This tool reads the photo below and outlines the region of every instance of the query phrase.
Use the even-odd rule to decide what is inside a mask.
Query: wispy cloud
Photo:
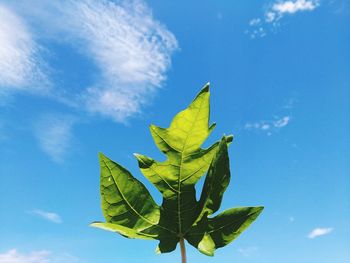
[[[267,135],[272,135],[272,133],[277,131],[282,128],[286,126],[290,123],[291,117],[289,116],[285,116],[281,118],[277,118],[274,120],[266,120],[254,122],[247,122],[244,127],[247,130],[258,130],[263,131],[267,133]]]
[[[171,56],[178,46],[175,36],[161,23],[154,18],[152,11],[143,0],[122,0],[118,1],[100,0],[84,0],[80,1],[68,0],[57,2],[52,1],[36,0],[35,4],[24,1],[17,2],[7,1],[6,6],[0,3],[0,96],[7,97],[8,90],[36,92],[41,95],[46,94],[51,99],[56,99],[69,107],[73,107],[78,114],[92,113],[107,117],[119,122],[125,122],[130,117],[141,113],[144,106],[149,103],[154,95],[161,87],[166,79],[166,74],[171,65]],[[46,43],[64,45],[81,56],[87,57],[92,66],[98,69],[90,82],[77,89],[71,89],[49,81],[49,77],[55,73],[55,68],[49,71],[50,65],[46,67],[42,61],[42,50],[48,53],[56,51],[49,48],[53,45],[42,47]],[[41,148],[56,162],[62,162],[71,146],[72,138],[72,127],[76,122],[75,118],[63,116],[45,116],[37,121],[34,131]]]
[[[11,81],[17,87],[29,82],[27,76],[36,76],[43,72],[38,70],[39,59],[38,58],[39,48],[28,31],[29,24],[41,43],[63,43],[68,45],[78,54],[86,56],[99,69],[95,74],[94,81],[78,90],[70,90],[66,88],[52,87],[51,98],[57,98],[62,102],[83,110],[111,118],[116,121],[123,122],[133,115],[141,113],[143,106],[149,103],[154,95],[164,83],[167,71],[171,65],[171,56],[178,46],[175,36],[160,22],[154,18],[152,11],[143,0],[122,0],[118,1],[102,0],[85,0],[79,1],[67,0],[58,2],[37,0],[34,5],[24,1],[16,5],[10,2],[11,7],[21,14],[27,21],[27,26],[19,18],[9,19],[1,17],[5,22],[6,28],[20,28],[19,36],[24,35],[25,37],[5,38],[11,40],[5,47],[20,46],[22,63],[18,62],[20,66],[25,65],[26,70],[17,75],[19,67],[12,63],[11,67],[12,71],[6,75],[8,83],[12,76],[17,82]],[[8,21],[14,21],[21,26],[15,26]],[[9,58],[1,61],[13,61]],[[7,50],[3,56],[10,54]],[[52,68],[53,75],[56,69]]]
[[[330,233],[335,229],[333,228],[316,228],[314,229],[309,233],[307,237],[310,239],[313,239],[320,236],[326,235]]]
[[[170,55],[177,46],[177,42],[174,36],[161,24],[153,18],[151,10],[141,1],[122,1],[120,5],[107,1],[82,1],[73,3],[68,13],[71,23],[69,30],[74,36],[80,38],[86,44],[85,49],[86,54],[92,57],[101,70],[102,82],[93,84],[83,96],[88,110],[110,117],[117,121],[123,121],[128,117],[139,112],[142,105],[147,102],[153,92],[160,87],[166,77],[165,73],[171,62]]]
[[[12,249],[2,254],[0,254],[0,263],[50,263],[49,258],[50,252],[45,250],[37,251],[33,251],[27,254],[20,254],[16,249]]]
[[[263,17],[251,19],[248,24],[251,28],[245,32],[249,34],[252,39],[257,38],[261,38],[266,36],[268,31],[273,31],[277,27],[279,27],[279,22],[284,16],[289,15],[293,15],[300,12],[312,11],[320,5],[319,0],[290,0],[284,1],[278,0],[269,4],[267,9],[265,11]]]
[[[149,102],[156,92],[164,83],[167,71],[171,65],[171,56],[178,46],[175,36],[160,22],[154,18],[152,11],[143,0],[123,0],[119,1],[99,0],[88,0],[76,1],[69,0],[57,2],[49,1],[37,1],[34,12],[22,11],[28,9],[33,9],[29,3],[22,4],[21,10],[36,27],[40,31],[49,31],[50,41],[59,41],[67,44],[78,53],[88,57],[98,69],[95,77],[96,81],[82,88],[78,93],[67,90],[68,95],[66,99],[71,104],[79,105],[80,109],[111,118],[116,121],[123,122],[130,117],[141,112],[143,106]],[[38,34],[45,37],[45,33]]]
[[[30,214],[36,215],[44,219],[52,222],[57,224],[62,223],[62,219],[61,218],[57,213],[44,211],[42,210],[37,209],[35,210],[29,211]]]
[[[238,248],[238,252],[244,256],[245,257],[250,257],[257,254],[258,250],[258,247],[252,246],[254,247]]]
[[[61,115],[55,115],[46,115],[41,117],[35,125],[35,134],[40,146],[42,150],[50,156],[54,161],[59,163],[63,161],[69,149],[71,149],[73,138],[72,127],[76,122],[76,118],[71,116]]]
[[[316,0],[298,0],[294,1],[281,1],[275,2],[272,6],[265,14],[265,21],[269,23],[279,20],[285,15],[288,14],[294,14],[298,12],[311,11],[315,9],[319,4],[320,3]]]
[[[43,71],[44,64],[39,54],[39,50],[40,48],[33,38],[31,33],[22,19],[6,6],[0,4],[0,93],[16,90],[19,90],[33,92],[44,92],[48,87],[48,83],[47,78]]]
[[[16,249],[12,249],[0,254],[0,263],[83,263],[83,261],[74,256],[73,256],[68,253],[52,253],[51,251],[43,250],[36,251],[32,251],[28,253],[21,253]]]
[[[286,117],[282,117],[281,119],[278,119],[272,122],[274,127],[277,128],[281,128],[286,126],[286,124],[287,126],[290,120],[290,116],[284,116]]]
[[[282,14],[287,13],[293,14],[297,12],[304,11],[311,11],[315,9],[318,5],[318,1],[316,0],[297,0],[295,1],[285,1],[274,3],[273,7],[272,5],[272,10],[274,11]]]

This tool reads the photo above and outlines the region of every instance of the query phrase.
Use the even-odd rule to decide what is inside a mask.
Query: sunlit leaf
[[[130,174],[127,170],[100,153],[101,179],[100,185],[102,209],[106,222],[95,222],[90,225],[106,230],[118,233],[129,238],[152,239],[160,240],[156,252],[161,253],[172,252],[182,237],[204,254],[212,256],[215,250],[228,244],[232,241],[252,223],[262,211],[263,207],[246,207],[229,209],[213,217],[208,217],[219,210],[224,193],[230,181],[230,172],[228,150],[228,145],[232,142],[233,136],[223,136],[221,140],[206,149],[200,148],[215,127],[215,124],[209,125],[209,84],[207,84],[186,109],[177,114],[171,123],[169,128],[163,128],[153,125],[149,127],[155,143],[159,149],[166,155],[167,159],[161,162],[140,154],[134,154],[137,160],[142,174],[162,193],[163,201],[161,205],[157,205],[144,185]],[[206,175],[200,200],[196,200],[195,185],[204,174]]]

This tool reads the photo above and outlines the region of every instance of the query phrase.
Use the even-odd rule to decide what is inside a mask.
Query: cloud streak
[[[16,26],[5,21],[8,28],[18,28],[22,30],[18,33],[26,32],[26,36],[23,40],[16,38],[6,46],[10,47],[23,41],[22,46],[28,47],[28,51],[21,49],[21,65],[30,65],[25,67],[28,71],[23,71],[21,75],[14,71],[17,67],[11,63],[13,70],[6,74],[6,81],[10,82],[10,76],[17,76],[16,82],[12,80],[13,86],[17,87],[33,81],[28,81],[28,76],[36,76],[44,70],[37,71],[40,66],[39,54],[40,48],[28,31],[29,26],[42,43],[51,43],[67,45],[75,52],[88,58],[92,66],[97,68],[89,83],[77,90],[70,90],[66,87],[55,87],[51,90],[50,97],[87,112],[107,117],[119,122],[124,122],[130,117],[141,113],[144,106],[149,103],[154,95],[164,83],[166,79],[166,74],[171,65],[171,57],[174,51],[178,49],[178,44],[176,38],[164,25],[154,18],[151,10],[143,0],[128,0],[115,1],[103,0],[84,0],[80,1],[66,0],[60,2],[36,0],[34,5],[27,2],[22,2],[17,5],[10,2],[9,5],[26,19],[27,25],[17,17],[17,21],[20,26]],[[14,59],[8,58],[8,64]],[[55,73],[54,67],[50,76]],[[0,68],[9,68],[7,65]]]
[[[16,249],[12,249],[2,254],[0,254],[0,263],[49,263],[48,257],[50,254],[50,252],[44,250],[40,251],[35,251],[31,252],[28,254],[20,254]]]
[[[155,90],[160,87],[165,78],[165,73],[171,63],[171,54],[177,47],[177,42],[175,38],[166,28],[153,18],[151,11],[142,1],[122,1],[120,5],[106,1],[82,1],[72,3],[68,13],[71,23],[70,30],[72,34],[86,44],[86,54],[92,57],[101,72],[102,81],[91,86],[84,95],[84,101],[88,110],[110,117],[117,121],[121,121],[140,111],[141,106],[145,104]]]
[[[275,2],[272,6],[265,14],[265,21],[269,23],[280,20],[284,15],[289,14],[294,14],[298,12],[313,11],[317,6],[318,8],[319,2],[316,0],[297,0],[295,1],[289,1]]]
[[[61,115],[44,115],[35,125],[35,134],[40,146],[42,150],[46,153],[56,162],[61,163],[64,159],[67,153],[72,146],[73,136],[72,130],[73,126],[76,122],[76,118],[71,116]]]
[[[84,0],[80,1],[66,0],[58,2],[39,0],[35,0],[33,4],[26,1],[15,2],[7,1],[6,6],[0,3],[0,95],[5,99],[10,91],[21,92],[32,92],[60,102],[74,109],[79,116],[87,113],[106,117],[118,122],[125,122],[131,117],[141,113],[144,106],[148,104],[166,80],[166,74],[171,65],[171,56],[178,46],[175,36],[161,23],[154,18],[151,10],[143,0],[128,0],[115,1],[103,0]],[[59,52],[59,48],[52,50],[46,44],[62,45],[70,49],[96,69],[93,76],[78,88],[60,87],[59,80],[56,84],[48,79],[55,76],[55,68],[50,68],[50,58],[47,67],[43,62],[42,55],[46,53],[56,56],[53,52]],[[35,128],[35,135],[42,150],[46,153],[56,162],[62,162],[71,146],[73,137],[72,128],[76,121],[74,117],[47,115],[36,121]],[[0,139],[4,136],[0,129]],[[64,60],[64,56],[59,58]]]
[[[313,239],[320,236],[326,235],[330,233],[335,229],[332,228],[316,228],[314,229],[309,233],[307,237],[310,239]]]
[[[33,38],[31,33],[22,19],[19,17],[11,10],[5,6],[0,4],[0,92],[18,90],[34,92],[42,92],[48,88],[48,83],[47,78],[43,71],[44,65],[39,55],[39,50],[40,48]]]
[[[238,248],[238,252],[245,257],[250,257],[254,255],[255,255],[259,254],[257,253],[259,249],[257,249],[259,248],[254,246],[254,247]]]
[[[38,216],[44,219],[54,223],[58,224],[62,223],[62,219],[61,218],[57,213],[44,211],[42,210],[37,209],[29,212],[30,213]]]
[[[32,251],[26,254],[22,253],[21,253],[16,249],[12,249],[0,254],[0,263],[84,263],[80,259],[67,253],[62,253],[60,254],[45,250]]]
[[[265,11],[263,17],[259,18],[254,18],[249,21],[248,25],[252,28],[246,31],[247,35],[248,33],[252,39],[265,37],[268,31],[272,31],[276,28],[280,26],[279,22],[284,16],[289,15],[293,15],[297,13],[304,12],[310,12],[316,9],[320,5],[319,0],[296,0],[278,1],[280,0],[272,2]]]
[[[247,122],[244,126],[245,129],[248,130],[258,130],[263,131],[267,133],[267,135],[272,135],[272,132],[276,132],[282,128],[286,126],[290,123],[291,117],[289,116],[283,116],[285,117],[274,119],[276,120],[272,120],[264,121],[266,120],[255,122]]]
[[[314,0],[295,0],[297,1],[292,1],[278,2],[273,5],[272,10],[282,14],[287,13],[293,14],[297,12],[304,11],[311,11],[315,9],[318,5],[318,1]]]

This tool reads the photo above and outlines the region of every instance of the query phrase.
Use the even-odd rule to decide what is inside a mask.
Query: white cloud
[[[272,132],[275,132],[284,127],[288,125],[291,119],[291,117],[289,116],[283,116],[285,117],[275,119],[275,120],[266,120],[255,122],[247,122],[244,126],[245,129],[248,130],[259,130],[263,131],[267,133],[267,135],[272,135]]]
[[[167,71],[171,65],[171,56],[178,46],[175,36],[161,23],[154,18],[151,10],[143,0],[121,0],[117,1],[101,0],[86,0],[76,1],[72,0],[52,1],[36,0],[35,4],[24,1],[17,4],[7,3],[30,22],[31,28],[40,39],[50,43],[67,44],[76,52],[87,57],[97,68],[94,78],[89,84],[74,91],[64,87],[55,87],[51,93],[51,98],[57,98],[62,102],[91,113],[95,113],[123,122],[131,116],[141,113],[143,106],[149,102],[156,92],[165,83]],[[25,55],[30,65],[38,65],[36,58],[38,52],[33,39],[28,36],[26,47],[32,47]],[[15,39],[15,44],[20,40]],[[26,79],[20,82],[25,83]]]
[[[263,123],[260,128],[263,130],[269,130],[271,127],[269,124]]]
[[[319,0],[290,0],[284,1],[278,0],[271,3],[267,9],[265,10],[263,18],[254,18],[249,21],[249,25],[251,29],[246,31],[247,35],[248,33],[252,39],[265,37],[267,35],[267,31],[274,31],[275,28],[280,26],[279,21],[286,15],[293,15],[300,12],[312,11],[320,5]]]
[[[286,116],[282,118],[274,121],[273,122],[274,127],[279,128],[285,127],[287,124],[288,126],[288,124],[290,120],[290,116]]]
[[[259,24],[249,24],[254,27],[254,29],[250,31],[246,31],[246,33],[248,33],[252,39],[259,37],[262,38],[266,36],[267,34],[266,30],[262,25],[262,23],[257,23]]]
[[[259,18],[253,18],[255,19],[251,19],[249,22],[249,25],[252,26],[257,25],[261,23],[261,19]]]
[[[41,210],[36,209],[29,212],[30,213],[38,216],[42,218],[57,224],[62,223],[62,219],[61,218],[58,214],[53,212],[49,212]]]
[[[286,13],[293,14],[297,12],[304,11],[311,11],[315,9],[318,5],[318,1],[314,0],[297,0],[295,1],[287,1],[274,3],[273,7],[272,5],[272,10],[280,14],[284,14]]]
[[[268,23],[270,23],[274,21],[276,17],[276,13],[274,12],[269,11],[265,13],[265,21]]]
[[[45,250],[39,251],[35,251],[31,252],[28,254],[20,254],[16,249],[12,249],[2,254],[0,254],[0,263],[48,263],[50,262],[48,258],[50,254],[50,252]]]
[[[258,247],[248,247],[244,248],[238,248],[238,252],[244,256],[245,257],[250,257],[257,254],[258,250],[259,250]]]
[[[166,73],[171,65],[171,56],[178,46],[175,36],[161,23],[154,18],[151,10],[144,1],[140,0],[129,1],[125,0],[114,1],[104,0],[84,0],[78,1],[72,0],[56,1],[34,0],[32,1],[6,1],[6,7],[0,3],[0,98],[7,98],[8,90],[38,92],[35,94],[45,95],[82,112],[94,113],[111,118],[116,121],[123,122],[133,115],[141,113],[143,108],[161,87],[166,79]],[[67,87],[59,87],[60,84],[49,83],[48,76],[55,73],[54,67],[49,73],[40,56],[45,47],[41,47],[38,43],[48,43],[62,45],[83,56],[87,57],[93,66],[97,66],[96,74],[89,83],[71,90]],[[37,121],[34,131],[41,149],[57,162],[62,162],[71,148],[73,140],[72,127],[76,122],[75,118],[64,116],[46,116]],[[0,130],[0,139],[5,136]],[[56,50],[47,50],[50,54]],[[38,83],[44,83],[41,87]]]
[[[5,6],[0,4],[0,92],[15,90],[21,90],[33,92],[42,92],[48,88],[48,82],[46,77],[42,70],[45,66],[39,56],[39,47],[33,38],[24,21],[11,10]]]
[[[171,54],[177,47],[177,41],[173,34],[166,29],[163,25],[154,19],[151,11],[143,1],[121,1],[117,3],[102,0],[96,1],[85,0],[83,1],[71,1],[69,5],[64,6],[63,12],[67,18],[68,24],[67,31],[84,52],[93,59],[101,71],[101,81],[92,85],[82,97],[88,111],[98,113],[112,118],[117,121],[123,121],[130,116],[140,112],[142,106],[150,99],[152,95],[161,85],[166,78],[165,74],[171,63]]]
[[[330,233],[335,229],[331,228],[317,228],[313,229],[308,235],[308,238],[313,239],[317,237],[325,235]]]
[[[71,116],[59,115],[45,115],[36,123],[35,128],[35,134],[40,146],[44,152],[48,154],[54,161],[58,162],[62,162],[68,151],[71,148],[73,139],[72,128],[75,123],[76,123],[76,119]]]
[[[45,250],[36,251],[32,251],[26,254],[21,253],[16,249],[12,249],[0,254],[0,263],[84,263],[81,260],[67,253],[62,253],[60,254]]]

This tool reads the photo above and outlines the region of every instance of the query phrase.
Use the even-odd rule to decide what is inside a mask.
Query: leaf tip
[[[256,207],[256,212],[260,213],[264,210],[264,206],[260,206]]]
[[[106,158],[106,157],[102,152],[98,152],[98,156],[100,160]]]
[[[214,257],[214,252],[209,252],[207,253],[204,254],[211,257]]]
[[[216,127],[216,123],[215,122],[211,124],[209,128],[209,132],[212,132],[215,127]]]
[[[159,127],[153,124],[150,124],[149,127],[150,130],[153,135],[153,132],[157,132],[156,131]]]
[[[213,257],[214,256],[214,252],[215,248],[212,250],[202,249],[204,248],[198,247],[198,250],[203,254],[207,256]]]
[[[233,135],[227,135],[229,136],[225,136],[226,140],[227,143],[231,143],[233,141],[234,137]]]
[[[153,164],[154,160],[146,156],[136,153],[133,154],[137,160],[139,164],[140,168],[145,168],[149,167]]]
[[[258,216],[259,218],[259,216],[262,212],[264,210],[264,206],[258,206],[256,207],[252,207],[251,213],[254,215],[254,221]]]
[[[99,226],[101,222],[95,221],[91,223],[88,225],[91,227],[98,227]]]
[[[156,255],[157,254],[161,254],[161,251],[158,245],[155,250]]]
[[[141,155],[137,153],[133,153],[134,156],[138,161],[141,157]]]
[[[199,94],[206,92],[209,92],[210,88],[210,82],[207,82],[203,87]]]

